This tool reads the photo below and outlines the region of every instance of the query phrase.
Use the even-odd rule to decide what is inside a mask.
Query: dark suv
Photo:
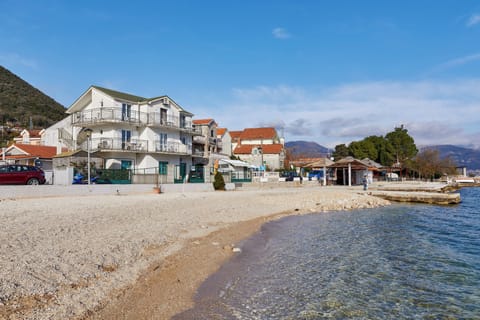
[[[26,165],[14,164],[16,165],[0,165],[0,184],[22,184],[35,185],[42,184],[46,183],[44,171],[38,167]]]

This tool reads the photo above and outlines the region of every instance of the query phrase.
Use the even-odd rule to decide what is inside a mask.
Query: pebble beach
[[[267,221],[288,215],[384,206],[390,202],[361,192],[361,188],[303,186],[299,187],[253,188],[227,192],[112,194],[82,196],[64,195],[22,198],[0,198],[0,307],[0,319],[119,319],[167,319],[191,306],[194,293],[203,280],[240,248],[235,248],[235,243],[249,236]]]

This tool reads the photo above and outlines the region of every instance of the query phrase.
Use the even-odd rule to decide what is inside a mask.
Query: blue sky
[[[314,141],[329,147],[361,139],[369,135],[383,135],[403,123],[418,145],[433,144],[457,144],[480,147],[480,2],[472,0],[412,1],[255,1],[251,0],[195,1],[47,1],[0,0],[0,64],[67,107],[92,84],[147,97],[167,94],[198,118],[214,118],[220,126],[233,130],[259,126],[276,126],[288,141],[299,140]]]

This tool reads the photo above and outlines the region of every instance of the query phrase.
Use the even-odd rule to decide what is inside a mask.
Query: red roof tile
[[[223,136],[227,130],[226,128],[217,128],[217,136]]]
[[[51,158],[56,155],[57,149],[56,147],[52,146],[35,145],[19,144],[15,144],[15,147],[19,149],[32,156],[36,156],[40,158]]]
[[[284,148],[285,147],[281,144],[264,144],[263,143],[262,148],[264,154],[280,154],[280,153]],[[238,145],[235,149],[233,153],[236,154],[251,154],[254,147],[259,147],[259,145]]]
[[[208,125],[212,122],[216,122],[212,119],[210,118],[208,119],[197,119],[193,120],[193,124],[198,125]]]
[[[229,131],[229,133],[231,137],[232,141],[235,141],[239,139],[243,131]]]
[[[277,136],[275,128],[271,127],[265,127],[263,128],[248,128],[244,129],[240,137],[241,140],[245,140],[264,139],[273,139]]]

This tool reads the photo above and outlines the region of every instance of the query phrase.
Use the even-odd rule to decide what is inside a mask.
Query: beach
[[[201,283],[240,248],[235,248],[238,242],[253,234],[265,222],[288,215],[374,207],[388,205],[388,201],[370,196],[359,187],[321,187],[317,185],[304,185],[295,187],[255,188],[225,192],[145,193],[91,195],[87,196],[62,195],[43,197],[33,195],[25,198],[0,198],[1,217],[0,236],[0,319],[166,319],[192,306],[192,298]]]

